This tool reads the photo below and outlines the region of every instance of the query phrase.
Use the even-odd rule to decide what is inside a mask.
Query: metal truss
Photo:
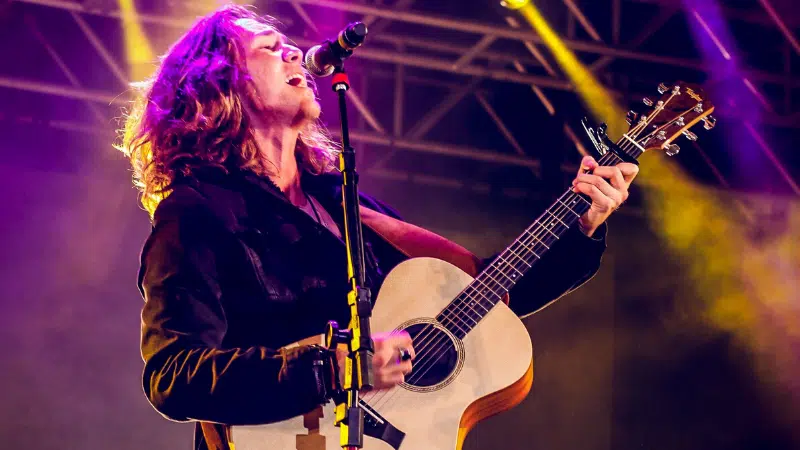
[[[538,176],[541,163],[525,150],[486,94],[486,83],[509,83],[527,85],[549,115],[556,117],[559,106],[552,98],[552,92],[574,91],[574,86],[554,66],[540,36],[521,23],[511,11],[494,23],[473,21],[413,12],[414,0],[386,0],[389,4],[378,7],[363,2],[345,2],[333,0],[270,0],[288,6],[294,15],[280,18],[283,23],[300,24],[318,34],[309,10],[332,10],[356,16],[370,25],[370,45],[358,50],[358,58],[370,62],[369,78],[394,80],[394,90],[391,123],[382,123],[373,104],[354,88],[350,98],[364,129],[355,130],[351,137],[355,143],[385,147],[391,149],[372,171],[386,171],[382,165],[397,151],[435,154],[487,163],[525,167]],[[570,18],[565,44],[580,57],[587,59],[587,66],[607,81],[607,87],[621,97],[638,95],[610,81],[614,60],[629,60],[645,65],[664,66],[702,74],[709,69],[703,61],[650,53],[639,49],[674,16],[681,13],[673,0],[611,0],[611,34],[605,37],[577,0],[562,0]],[[780,128],[800,128],[800,113],[793,111],[792,90],[800,88],[800,79],[792,75],[790,50],[800,55],[800,46],[791,29],[798,23],[777,14],[770,0],[759,0],[762,9],[745,14],[740,10],[724,7],[725,14],[737,20],[776,27],[786,39],[787,56],[784,71],[745,68],[744,73],[753,83],[781,88],[785,95],[779,100],[763,96],[763,123]],[[0,87],[78,99],[87,103],[100,124],[109,122],[97,108],[98,104],[124,104],[128,99],[117,92],[104,92],[81,82],[39,29],[36,18],[26,12],[26,23],[71,84],[64,86],[33,79],[19,79],[0,74]],[[485,111],[514,154],[501,153],[494,150],[427,140],[427,136],[463,99],[473,97]],[[63,0],[10,0],[17,2],[67,10],[94,50],[105,62],[109,74],[125,86],[128,82],[121,55],[113,55],[83,17],[91,15],[122,19],[114,1],[81,3]],[[408,89],[416,85],[436,86],[444,91],[442,101],[411,125],[403,122]],[[621,40],[624,7],[634,3],[659,5],[658,13],[649,20],[638,35],[626,41]],[[147,25],[185,29],[190,21],[165,15],[140,13],[137,18]],[[426,29],[429,36],[392,32],[391,22],[411,24]],[[499,50],[491,47],[499,40],[517,41],[525,51]],[[586,153],[574,131],[564,122],[562,130],[579,152]],[[436,35],[438,29],[463,34],[463,39],[442,40],[428,38]],[[82,131],[97,128],[95,124],[60,124],[63,128]],[[777,167],[782,167],[764,139],[754,136],[761,147],[771,154]],[[799,195],[800,189],[784,169],[781,174]],[[311,39],[295,38],[297,45],[306,47],[316,44]],[[575,38],[578,26],[591,40]],[[721,113],[736,120],[737,113]],[[573,171],[574,167],[563,167],[565,171]]]

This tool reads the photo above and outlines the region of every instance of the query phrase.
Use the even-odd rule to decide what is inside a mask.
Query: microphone
[[[313,47],[306,52],[305,59],[305,65],[310,74],[316,77],[324,77],[332,74],[336,66],[340,65],[344,60],[353,54],[353,50],[361,45],[365,39],[367,34],[367,29],[366,25],[360,22],[355,22],[350,24],[338,34],[337,38],[333,41],[327,40],[321,44]]]

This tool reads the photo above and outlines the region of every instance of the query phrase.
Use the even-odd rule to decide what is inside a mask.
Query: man
[[[131,160],[144,207],[153,217],[153,228],[142,252],[139,285],[145,300],[142,316],[143,387],[149,401],[163,415],[175,421],[196,421],[195,448],[228,449],[227,425],[269,423],[300,415],[322,403],[333,385],[332,372],[338,359],[316,346],[284,347],[322,332],[330,319],[347,324],[345,249],[341,237],[340,178],[333,169],[336,149],[317,124],[320,109],[301,63],[303,55],[265,20],[244,7],[226,6],[199,20],[168,52],[153,79],[140,85],[142,99],[129,114],[121,148]],[[510,307],[519,315],[529,314],[589,279],[596,271],[605,248],[603,223],[612,211],[626,199],[628,186],[636,174],[636,166],[600,167],[588,157],[582,166],[594,174],[579,173],[572,188],[592,198],[592,208],[580,219],[580,229],[570,231],[510,294]],[[458,245],[400,220],[389,207],[365,195],[360,201],[372,219],[364,229],[367,280],[374,298],[386,273],[409,256],[433,256],[450,261],[475,276],[484,264]],[[392,388],[412,370],[413,342],[407,334],[375,334],[374,369],[377,389]]]

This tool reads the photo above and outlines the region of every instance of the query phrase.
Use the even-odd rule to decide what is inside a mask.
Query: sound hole
[[[458,364],[459,353],[450,336],[439,328],[425,323],[410,325],[406,330],[412,338],[416,355],[411,372],[404,378],[407,385],[423,388],[430,387],[442,383],[453,373]]]

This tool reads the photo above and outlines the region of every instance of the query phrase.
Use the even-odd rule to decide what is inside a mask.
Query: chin
[[[319,103],[314,99],[310,99],[302,102],[300,106],[301,113],[305,120],[310,121],[316,120],[320,117],[321,111],[321,107]]]

